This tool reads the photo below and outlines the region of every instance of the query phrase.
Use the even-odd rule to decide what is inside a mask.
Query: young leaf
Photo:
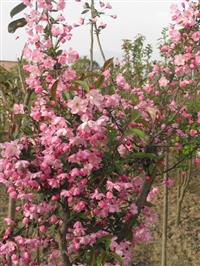
[[[89,10],[90,6],[88,2],[87,2],[84,3],[85,8],[88,8]]]
[[[89,10],[90,9],[87,9],[83,10],[81,14],[86,14]]]
[[[14,33],[18,28],[23,27],[27,24],[27,20],[26,22],[25,18],[21,18],[19,19],[18,19],[12,22],[8,25],[8,32],[10,33]]]
[[[101,266],[102,264],[102,256],[100,254],[97,258],[97,262],[96,260],[97,266]]]
[[[56,52],[56,56],[60,56],[62,54],[63,50],[59,50]]]
[[[12,17],[24,10],[27,6],[25,4],[21,3],[19,4],[13,8],[10,12],[10,16]]]
[[[102,74],[97,80],[95,83],[95,88],[100,88],[101,84],[102,85],[104,81],[104,77]]]
[[[56,80],[52,86],[51,89],[51,99],[54,100],[55,100],[56,96],[56,92],[58,83],[58,80]]]
[[[64,100],[67,100],[71,98],[72,96],[72,94],[68,91],[62,91],[62,96]]]
[[[95,250],[93,250],[95,249],[91,250],[91,253],[89,265],[92,266],[96,264],[96,259],[97,261]]]
[[[123,259],[120,257],[122,256],[120,256],[114,252],[111,253],[111,254],[114,259],[119,262],[120,266],[125,266]]]
[[[131,132],[140,137],[144,138],[145,137],[145,133],[141,130],[137,128],[131,128]]]
[[[88,85],[85,81],[79,80],[75,81],[74,83],[79,85],[83,87],[83,88],[86,92],[90,92],[88,91],[90,90]]]
[[[112,64],[113,66],[113,57],[109,59],[108,59],[104,64],[102,68],[103,72],[104,71],[110,67]]]
[[[156,155],[152,153],[138,152],[136,153],[131,153],[130,156],[131,159],[135,158],[140,159],[148,159],[146,158],[151,159],[157,159],[157,156]]]

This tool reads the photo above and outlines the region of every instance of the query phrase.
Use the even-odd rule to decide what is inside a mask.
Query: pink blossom
[[[191,129],[189,133],[192,137],[195,137],[197,135],[198,131],[193,129]]]
[[[115,19],[117,18],[117,15],[111,15],[112,18]]]
[[[173,29],[169,31],[169,36],[171,37],[172,41],[177,42],[180,40],[181,36],[180,32],[177,30],[173,30]]]
[[[117,78],[116,79],[117,85],[121,87],[124,87],[126,83],[126,81],[122,74],[118,74]]]
[[[122,144],[117,148],[119,149],[117,149],[119,153],[122,157],[125,156],[126,152],[127,154],[127,148]]]
[[[74,227],[73,233],[75,236],[79,236],[84,235],[85,231],[85,229],[84,229],[82,224],[80,224],[82,223],[78,221],[74,224],[73,228]]]
[[[29,218],[25,217],[24,217],[22,221],[23,224],[27,225],[29,222]]]
[[[102,94],[97,90],[93,89],[94,90],[90,90],[90,91],[87,95],[88,100],[89,98],[90,103],[96,106],[97,107],[101,107],[101,106],[103,103],[104,98]]]
[[[105,29],[107,26],[107,24],[102,22],[101,21],[99,28],[101,29]]]
[[[28,6],[31,6],[31,1],[33,0],[23,0],[23,3]]]
[[[19,257],[15,254],[14,253],[11,257],[11,258],[13,265],[18,265],[19,263]]]
[[[194,162],[196,165],[200,165],[200,158],[196,158],[195,157]]]
[[[198,32],[194,32],[192,35],[192,39],[195,41],[199,41],[200,39],[200,31],[196,31]]]
[[[67,60],[68,64],[71,64],[79,58],[79,55],[77,51],[75,51],[71,48],[69,48],[67,54]]]
[[[95,191],[91,196],[92,199],[95,199],[100,200],[106,196],[102,193],[99,193],[98,189],[95,189]]]
[[[200,63],[200,52],[197,52],[195,56],[195,61],[198,66]]]
[[[5,221],[7,225],[12,226],[14,225],[14,221],[13,220],[9,218],[5,218],[4,221]]]
[[[101,8],[105,7],[105,3],[101,1],[99,3]]]
[[[87,100],[82,100],[80,97],[76,96],[72,99],[74,100],[69,100],[67,105],[69,105],[67,106],[71,109],[71,113],[73,114],[76,114],[80,112],[86,112],[87,108]]]
[[[159,79],[159,85],[163,87],[166,87],[169,83],[169,81],[164,77],[163,77]]]
[[[46,227],[43,225],[42,224],[39,228],[39,229],[41,233],[45,233],[46,231]]]
[[[158,187],[153,187],[153,188],[149,193],[147,197],[147,202],[152,202],[158,193],[159,191]]]
[[[22,146],[18,141],[19,140],[14,140],[16,141],[7,142],[3,144],[1,144],[2,151],[1,153],[2,157],[7,158],[14,157],[19,158],[19,156],[21,152]]]
[[[58,219],[56,215],[54,213],[49,219],[50,223],[54,224],[57,223]]]
[[[185,60],[183,55],[181,54],[177,54],[179,55],[175,55],[175,62],[174,60],[175,65],[179,66],[183,66],[185,64]]]
[[[107,2],[106,7],[108,9],[112,9],[112,7],[109,2],[108,4]]]
[[[74,211],[79,212],[83,211],[83,209],[84,211],[86,207],[86,203],[83,201],[78,202],[76,205],[73,206]]]
[[[55,24],[53,24],[51,30],[53,36],[56,37],[63,34],[64,33],[64,29],[60,27]]]
[[[197,116],[198,120],[197,121],[199,125],[200,123],[200,112],[198,112]]]
[[[65,0],[59,0],[57,4],[57,9],[59,10],[63,10],[65,7]]]
[[[108,199],[112,199],[113,198],[113,194],[111,192],[107,192],[106,195],[107,200]]]
[[[130,211],[132,215],[134,215],[138,213],[138,209],[136,204],[134,203],[132,203],[130,207],[130,210],[128,211]]]
[[[165,186],[170,187],[174,185],[175,181],[174,179],[168,178],[166,179],[164,179],[162,183],[164,184],[162,185],[167,185]]]
[[[16,114],[24,114],[24,105],[22,104],[14,104],[13,109],[13,113]]]
[[[136,230],[134,234],[134,237],[136,241],[143,242],[150,241],[152,238],[151,234],[148,228],[144,227],[143,227],[136,229]]]

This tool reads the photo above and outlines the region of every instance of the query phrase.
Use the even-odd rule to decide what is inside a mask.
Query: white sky
[[[155,49],[161,34],[161,30],[170,24],[170,15],[169,8],[171,4],[180,2],[182,1],[170,0],[109,0],[113,8],[114,9],[109,12],[117,15],[117,19],[104,19],[108,24],[107,28],[101,34],[102,43],[107,59],[113,56],[120,57],[120,48],[122,43],[122,39],[133,39],[136,34],[140,33],[146,36],[147,42],[152,44]],[[20,1],[12,0],[0,0],[0,60],[16,60],[20,53],[25,43],[26,37],[23,29],[19,29],[15,34],[9,34],[7,31],[7,27],[11,19],[9,14],[11,9]],[[66,45],[78,50],[80,55],[89,55],[89,26],[84,26],[74,30],[72,41]],[[67,20],[71,23],[77,21],[80,16],[80,12],[82,11],[82,7],[80,3],[74,3],[74,1],[68,1],[66,9],[66,14]],[[95,59],[101,62],[99,50],[95,46]],[[158,55],[155,51],[154,56]],[[21,37],[16,40],[17,36]],[[14,19],[19,17],[15,16]]]

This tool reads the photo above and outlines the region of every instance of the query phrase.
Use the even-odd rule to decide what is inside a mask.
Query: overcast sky
[[[116,20],[110,19],[105,19],[108,24],[107,28],[103,32],[101,36],[102,40],[102,44],[107,58],[114,56],[116,57],[120,57],[120,48],[122,43],[122,39],[132,39],[139,33],[140,33],[146,36],[147,42],[152,44],[155,49],[161,34],[161,30],[170,24],[170,15],[169,8],[171,4],[179,2],[174,0],[110,0],[113,9],[110,13],[118,15]],[[17,30],[16,34],[9,34],[7,31],[7,25],[11,20],[9,15],[10,11],[19,1],[13,0],[0,0],[0,12],[1,10],[0,19],[0,43],[1,47],[0,54],[0,60],[16,60],[25,43],[26,37],[23,29]],[[80,55],[89,55],[89,28],[85,26],[76,29],[74,32],[73,39],[66,45],[70,46],[79,51]],[[68,1],[66,12],[67,20],[71,22],[76,22],[82,9],[81,4],[75,3],[72,1]],[[95,59],[100,62],[100,54],[96,46],[95,49]],[[153,56],[157,56],[156,51]],[[17,36],[21,37],[16,40]]]

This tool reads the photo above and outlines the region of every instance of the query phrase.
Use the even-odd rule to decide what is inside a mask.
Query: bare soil
[[[167,266],[200,266],[200,181],[199,177],[194,177],[192,180],[184,199],[181,215],[181,223],[177,228],[176,223],[176,216],[177,212],[176,203],[176,194],[177,194],[175,185],[169,189],[169,206],[168,229],[167,259]],[[162,218],[163,204],[162,206],[163,198],[163,189],[160,185],[161,192],[156,200],[155,205],[159,214],[159,218],[156,224],[152,227],[153,237],[154,240],[149,243],[145,245],[141,245],[138,250],[137,255],[138,256],[137,260],[145,264],[142,266],[161,266],[161,258],[162,236]]]

